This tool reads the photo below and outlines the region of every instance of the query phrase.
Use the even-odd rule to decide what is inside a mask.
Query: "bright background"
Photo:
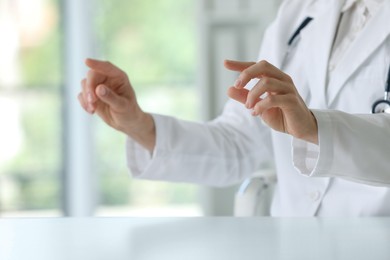
[[[205,201],[218,199],[213,190],[189,184],[176,184],[135,180],[130,177],[126,164],[124,149],[125,136],[109,128],[99,120],[86,115],[69,100],[75,99],[85,67],[72,73],[73,64],[81,64],[85,57],[92,56],[109,60],[127,72],[136,90],[140,105],[147,111],[171,115],[190,120],[210,119],[217,112],[210,112],[215,94],[209,94],[206,75],[200,68],[206,62],[209,28],[215,25],[212,13],[207,11],[229,6],[228,2],[232,2],[229,15],[241,5],[249,10],[252,1],[144,0],[97,0],[93,1],[62,0],[0,0],[0,116],[1,120],[0,137],[0,216],[14,217],[80,215],[115,216],[195,216],[210,215],[210,204]],[[276,9],[276,2],[263,0],[267,17],[258,17],[262,29],[271,20]],[[88,159],[80,162],[72,159],[72,154],[79,152]],[[215,205],[231,201],[233,192],[229,190],[229,195],[219,201],[215,201]],[[78,50],[77,38],[86,37],[86,45]],[[85,144],[82,137],[71,134],[85,129]],[[233,21],[221,19],[222,28],[227,28]],[[72,205],[88,197],[78,209]],[[77,173],[74,169],[86,169],[85,176]],[[79,210],[87,204],[92,210]],[[249,57],[255,60],[256,54],[252,51]],[[255,44],[259,45],[261,37],[260,32]]]

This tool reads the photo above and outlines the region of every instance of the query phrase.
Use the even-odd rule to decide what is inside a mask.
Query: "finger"
[[[96,94],[99,98],[100,100],[106,104],[112,109],[117,112],[122,111],[125,109],[125,103],[123,98],[119,96],[111,90],[106,86],[102,84],[96,88]]]
[[[90,103],[87,101],[91,98],[88,98],[88,93],[89,91],[87,87],[87,80],[85,77],[81,82],[82,91],[83,99],[86,101],[84,102]]]
[[[238,89],[234,87],[230,87],[227,92],[228,96],[233,99],[243,104],[245,104],[247,99],[247,96],[249,92],[247,89]]]
[[[283,110],[286,106],[291,103],[291,95],[269,95],[264,99],[259,102],[257,102],[253,109],[253,113],[252,113],[254,116],[261,115],[266,111],[273,108],[279,108]]]
[[[87,100],[87,96],[86,81],[88,81],[84,78],[81,82],[80,85],[81,83],[81,88],[82,92],[81,93],[83,97],[84,100]]]
[[[124,74],[124,72],[110,62],[106,61],[97,60],[88,58],[88,59],[85,60],[85,64],[90,68],[95,71],[105,76],[110,77],[122,77]]]
[[[83,79],[81,82],[82,88],[82,95],[84,103],[85,103],[86,109],[89,113],[94,113],[95,109],[94,101],[92,95],[91,91],[88,88],[88,81],[87,79]]]
[[[107,79],[107,77],[92,69],[88,71],[86,81],[86,91],[85,89],[86,97],[86,101],[87,101],[91,104],[92,104],[97,101],[97,98],[95,94],[95,90],[98,85],[104,83]]]
[[[227,92],[228,92],[228,96],[233,99],[243,104],[245,104],[247,100],[247,97],[249,93],[249,90],[245,89],[238,89],[234,87],[230,87]],[[259,98],[257,98],[256,101],[257,102],[261,101],[261,99]]]
[[[288,84],[279,80],[267,77],[263,77],[250,91],[247,98],[246,105],[247,109],[253,108],[253,106],[258,102],[256,101],[261,97],[266,93],[273,94],[286,94],[290,92],[290,89]]]
[[[235,87],[240,88],[242,88],[246,86],[250,80],[257,78],[261,78],[265,76],[268,77],[274,78],[282,81],[286,81],[290,82],[291,78],[286,74],[271,64],[266,61],[261,61],[253,65],[242,71],[236,83]]]
[[[230,70],[235,71],[241,72],[242,71],[255,64],[257,63],[253,62],[245,62],[229,60],[225,60],[224,63],[224,67]]]
[[[87,112],[91,114],[94,113],[90,111],[86,101],[84,100],[83,95],[82,93],[79,93],[78,98],[80,104],[83,109]]]
[[[256,64],[255,62],[246,62],[229,60],[225,60],[224,63],[224,67],[230,70],[234,71],[241,72],[246,69]],[[242,88],[246,85],[242,86],[242,82],[238,79],[234,84],[235,87],[238,88]]]

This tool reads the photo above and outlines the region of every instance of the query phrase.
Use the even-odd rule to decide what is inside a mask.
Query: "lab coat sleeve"
[[[231,100],[227,104],[222,115],[215,120],[207,123],[199,123],[189,122],[161,115],[153,115],[156,125],[157,141],[155,149],[151,154],[128,137],[127,144],[127,154],[128,166],[134,177],[146,179],[196,183],[217,186],[223,186],[238,183],[266,164],[272,163],[273,151],[270,129],[262,123],[258,117],[252,117],[250,113],[243,105]],[[307,0],[285,0],[281,6],[276,19],[266,31],[259,57],[259,59],[265,59],[274,64],[278,64],[283,59],[285,47],[289,34],[305,14],[301,14],[303,7],[307,5]],[[247,86],[249,90],[256,82],[252,82]],[[297,17],[295,22],[290,22],[292,17]]]
[[[153,180],[160,180],[178,182],[186,182],[216,186],[224,186],[234,184],[249,176],[264,163],[268,163],[271,158],[272,150],[270,132],[268,128],[263,125],[259,119],[251,116],[249,111],[235,101],[230,101],[226,106],[222,115],[213,121],[206,123],[190,122],[167,116],[153,115],[155,121],[157,138],[155,148],[152,154],[136,143],[129,137],[127,141],[127,154],[128,166],[133,176],[137,178]]]
[[[319,146],[297,139],[293,139],[293,159],[295,167],[301,174],[312,177],[338,177],[365,184],[379,186],[390,186],[390,174],[388,160],[388,156],[390,149],[390,115],[384,114],[370,114],[354,115],[338,111],[312,110],[318,122],[319,136]]]

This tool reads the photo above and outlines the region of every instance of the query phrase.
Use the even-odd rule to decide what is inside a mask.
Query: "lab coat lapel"
[[[327,105],[325,93],[326,89],[327,70],[327,66],[337,27],[340,16],[340,11],[344,2],[345,1],[331,0],[327,4],[323,9],[319,10],[318,15],[314,16],[314,19],[312,23],[302,35],[302,41],[307,45],[306,62],[310,66],[305,66],[307,69],[306,73],[311,91],[311,99],[310,106],[316,106],[311,108],[326,108]]]
[[[350,49],[346,52],[344,57],[337,66],[329,83],[328,96],[328,103],[330,107],[333,102],[347,81],[353,74],[373,53],[386,39],[390,33],[389,19],[390,13],[390,1],[384,1],[383,7],[376,16],[371,19],[355,41],[351,45]]]

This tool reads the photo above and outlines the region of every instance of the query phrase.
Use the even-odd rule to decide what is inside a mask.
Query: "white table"
[[[59,219],[0,219],[0,260],[125,260],[197,260],[264,259],[313,260],[320,259],[333,260],[337,259],[348,260],[390,260],[390,218],[328,219],[301,218],[289,219],[255,218],[113,218],[70,219],[59,218]]]

